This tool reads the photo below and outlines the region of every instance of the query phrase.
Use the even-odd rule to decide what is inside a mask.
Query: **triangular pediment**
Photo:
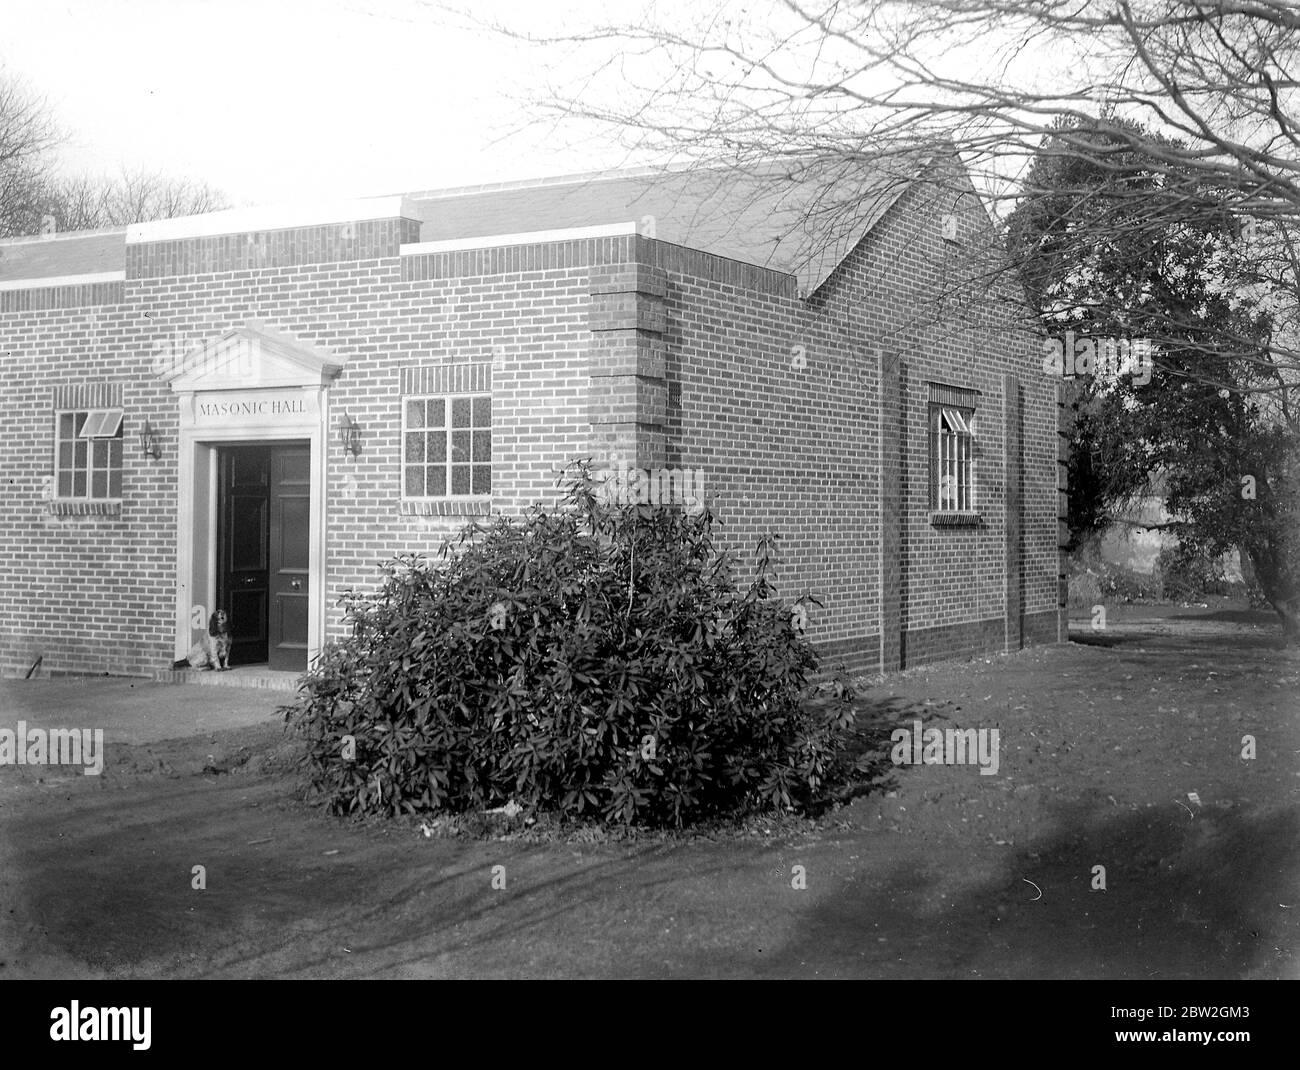
[[[157,374],[177,392],[325,386],[342,371],[345,362],[326,351],[260,324],[249,323],[182,352],[160,355],[154,361]]]

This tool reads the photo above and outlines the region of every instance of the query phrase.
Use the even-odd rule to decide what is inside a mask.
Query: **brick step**
[[[252,689],[264,689],[293,692],[297,690],[300,674],[286,671],[276,671],[260,668],[223,671],[203,670],[160,670],[153,673],[152,678],[155,682],[207,686],[219,686]]]

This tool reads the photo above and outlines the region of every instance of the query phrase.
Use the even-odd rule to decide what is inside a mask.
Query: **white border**
[[[629,235],[640,233],[640,225],[636,220],[618,223],[586,227],[491,235],[426,242],[401,244],[400,255],[418,255],[509,246],[537,244]]]
[[[0,291],[6,291],[115,282],[125,280],[125,270],[111,272],[91,273],[76,275],[57,276],[0,281]]]

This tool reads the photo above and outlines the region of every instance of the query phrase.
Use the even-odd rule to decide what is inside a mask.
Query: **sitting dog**
[[[208,627],[208,634],[202,637],[192,648],[187,659],[193,669],[229,670],[229,657],[231,645],[228,616],[225,611],[219,609],[210,615]]]

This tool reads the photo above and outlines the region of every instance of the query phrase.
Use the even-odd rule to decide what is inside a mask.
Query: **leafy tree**
[[[1087,375],[1071,386],[1074,419],[1071,467],[1071,528],[1076,540],[1108,524],[1113,505],[1149,488],[1152,475],[1160,474],[1173,531],[1186,551],[1213,556],[1238,547],[1246,556],[1290,640],[1300,639],[1300,482],[1299,380],[1272,346],[1289,304],[1289,291],[1262,280],[1255,248],[1244,246],[1230,210],[1210,210],[1222,191],[1189,169],[1173,177],[1128,145],[1149,133],[1116,139],[1104,128],[1073,123],[1067,132],[1075,146],[1092,140],[1096,159],[1059,151],[1052,137],[1045,140],[1026,183],[1034,190],[1010,218],[1008,230],[1014,260],[1022,267],[1026,290],[1048,332],[1096,338],[1159,338],[1149,383],[1134,375]]]

